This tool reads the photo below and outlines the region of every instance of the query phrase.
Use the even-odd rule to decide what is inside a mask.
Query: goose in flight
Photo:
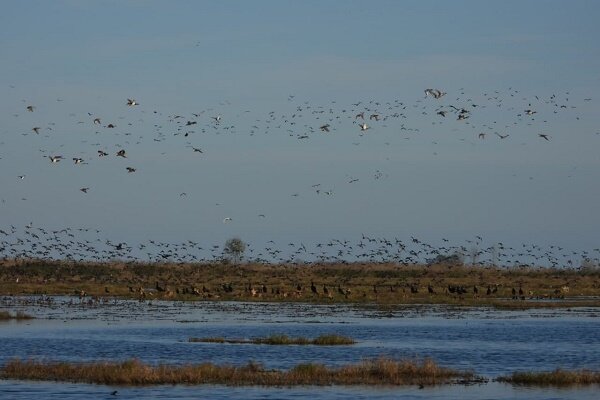
[[[365,131],[369,129],[370,127],[365,123],[361,123],[363,124],[359,124],[360,129],[361,131]]]
[[[39,130],[42,128],[38,127],[34,127],[33,129],[32,127],[32,131],[33,131],[37,134],[39,134]]]
[[[126,156],[126,153],[124,149],[119,150],[116,154],[116,155],[124,158],[128,158]]]
[[[134,99],[127,99],[127,104],[128,106],[132,106],[139,105],[139,103]]]
[[[127,172],[130,173],[136,172],[136,168],[130,167],[126,167]]]
[[[98,152],[99,157],[102,157],[110,155],[106,152],[101,150],[96,151]]]
[[[502,135],[496,132],[495,133],[500,139],[504,139],[510,136],[509,134]]]
[[[222,222],[224,223],[231,222],[232,220],[232,218],[230,217],[225,217]]]
[[[79,164],[83,163],[84,160],[83,159],[78,157],[75,157],[73,158],[74,164]]]
[[[194,152],[204,153],[203,152],[201,148],[192,147]]]
[[[220,123],[221,119],[223,118],[221,117],[223,116],[219,115],[215,117],[212,117],[212,119],[214,119],[216,123]]]
[[[538,136],[546,140],[547,141],[549,141],[550,140],[548,135],[546,134],[538,134]]]
[[[529,115],[530,116],[537,113],[538,112],[530,109],[528,109],[524,111],[526,115]]]
[[[19,175],[18,178],[22,180],[25,178],[25,175]]]
[[[53,163],[58,163],[63,157],[59,155],[60,156],[48,156],[52,164]]]
[[[80,188],[80,191],[84,193],[87,193],[89,189],[89,187],[82,187],[84,188]]]
[[[33,112],[35,108],[34,106],[30,105],[25,108],[30,112]]]
[[[371,114],[369,118],[369,120],[376,119],[374,120],[379,121],[379,116],[380,118],[379,114]]]
[[[360,113],[355,116],[355,120],[356,119],[360,118],[364,120],[364,112],[362,112]]]
[[[320,130],[324,132],[330,132],[329,129],[330,125],[329,124],[325,124],[325,125],[320,126]]]
[[[93,121],[93,123],[98,125],[102,123],[101,122],[100,118],[95,118]]]
[[[426,98],[428,94],[436,99],[438,99],[440,98],[446,94],[446,92],[443,92],[437,89],[425,89],[425,96]]]

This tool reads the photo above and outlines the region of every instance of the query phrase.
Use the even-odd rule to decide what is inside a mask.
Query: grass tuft
[[[164,365],[152,366],[135,359],[121,362],[70,363],[12,359],[0,369],[0,377],[7,379],[54,381],[62,381],[116,385],[187,384],[259,385],[268,386],[315,385],[433,385],[478,379],[470,372],[459,371],[441,367],[430,360],[418,361],[411,360],[397,361],[384,358],[380,358],[338,367],[330,367],[320,364],[307,363],[297,365],[289,370],[265,370],[261,364],[252,361],[243,366],[221,365],[206,363],[191,365]]]
[[[14,315],[7,311],[0,311],[0,320],[26,320],[33,319],[34,317],[21,311],[17,311]]]
[[[560,369],[544,372],[515,372],[508,376],[498,378],[498,381],[520,385],[545,386],[560,386],[583,385],[600,384],[600,372],[585,370],[577,370],[571,371]]]
[[[227,339],[220,337],[216,337],[198,338],[192,337],[187,340],[190,342],[215,343],[242,344],[254,344],[277,345],[319,345],[323,346],[342,345],[351,345],[357,342],[351,338],[339,335],[332,334],[326,335],[322,335],[314,339],[310,339],[302,337],[293,338],[283,334],[275,334],[264,338],[242,339]]]

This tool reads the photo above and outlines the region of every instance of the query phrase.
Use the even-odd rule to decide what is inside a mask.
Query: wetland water
[[[550,370],[558,367],[600,369],[600,310],[594,308],[552,309],[515,311],[439,306],[409,306],[383,310],[375,308],[344,305],[313,305],[294,303],[169,302],[159,301],[140,303],[136,301],[116,300],[89,305],[71,297],[6,297],[0,299],[0,309],[26,312],[37,316],[36,320],[0,322],[0,363],[13,358],[79,361],[121,360],[135,357],[146,362],[175,364],[204,362],[246,364],[250,359],[261,363],[267,368],[289,368],[301,362],[317,362],[329,365],[339,365],[379,356],[396,358],[429,357],[444,366],[460,369],[471,369],[489,379],[518,370]],[[366,387],[305,387],[283,388],[204,386],[113,387],[66,383],[30,382],[6,380],[0,382],[0,398],[49,398],[76,399],[85,397],[110,398],[111,390],[118,390],[122,398],[323,398],[327,399],[348,398],[504,398],[545,399],[563,398],[596,399],[599,387],[568,389],[519,387],[493,382],[469,386],[453,385],[419,389],[415,387],[384,388]],[[334,333],[354,338],[359,343],[351,346],[276,346],[244,344],[187,343],[189,337],[253,338],[279,334],[313,337],[326,333]]]

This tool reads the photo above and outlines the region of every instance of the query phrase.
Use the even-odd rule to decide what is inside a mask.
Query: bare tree
[[[243,257],[243,254],[246,248],[246,244],[239,238],[231,238],[226,241],[223,249],[223,253],[231,258],[234,263],[239,263]]]

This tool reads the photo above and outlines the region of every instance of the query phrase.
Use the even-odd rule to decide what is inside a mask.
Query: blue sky
[[[435,242],[446,236],[458,241],[481,234],[487,241],[557,243],[580,249],[597,246],[599,231],[600,131],[597,92],[600,88],[599,3],[594,1],[412,2],[384,1],[256,1],[197,2],[193,1],[17,1],[3,3],[0,15],[0,111],[0,183],[0,224],[95,227],[116,240],[195,240],[219,243],[233,235],[258,244],[277,237],[282,241],[317,241],[338,237],[353,239],[364,233],[387,237],[416,235]],[[390,117],[385,121],[367,121],[372,127],[362,137],[353,113],[366,109]],[[436,114],[436,110],[472,106],[468,125]],[[197,120],[186,139],[173,116]],[[440,99],[423,98],[425,88],[438,88],[448,93]],[[331,117],[334,130],[326,135],[317,129]],[[50,164],[47,155],[64,155],[61,163]],[[532,117],[517,116],[530,107],[538,112]],[[83,157],[88,164],[74,166],[71,157]],[[111,153],[104,161],[96,156],[99,148]],[[120,148],[127,149],[128,159],[114,157]],[[127,108],[126,98],[135,98],[141,105]],[[210,119],[218,114],[224,119],[217,125]],[[40,136],[30,131],[35,125],[42,128]],[[125,166],[137,167],[136,173],[127,174]],[[93,117],[101,117],[102,126],[93,125]],[[36,107],[33,113],[25,111],[28,104]],[[511,135],[502,140],[495,133]],[[549,134],[550,142],[537,134]],[[91,187],[86,195],[78,189]],[[116,128],[103,128],[110,121]]]

